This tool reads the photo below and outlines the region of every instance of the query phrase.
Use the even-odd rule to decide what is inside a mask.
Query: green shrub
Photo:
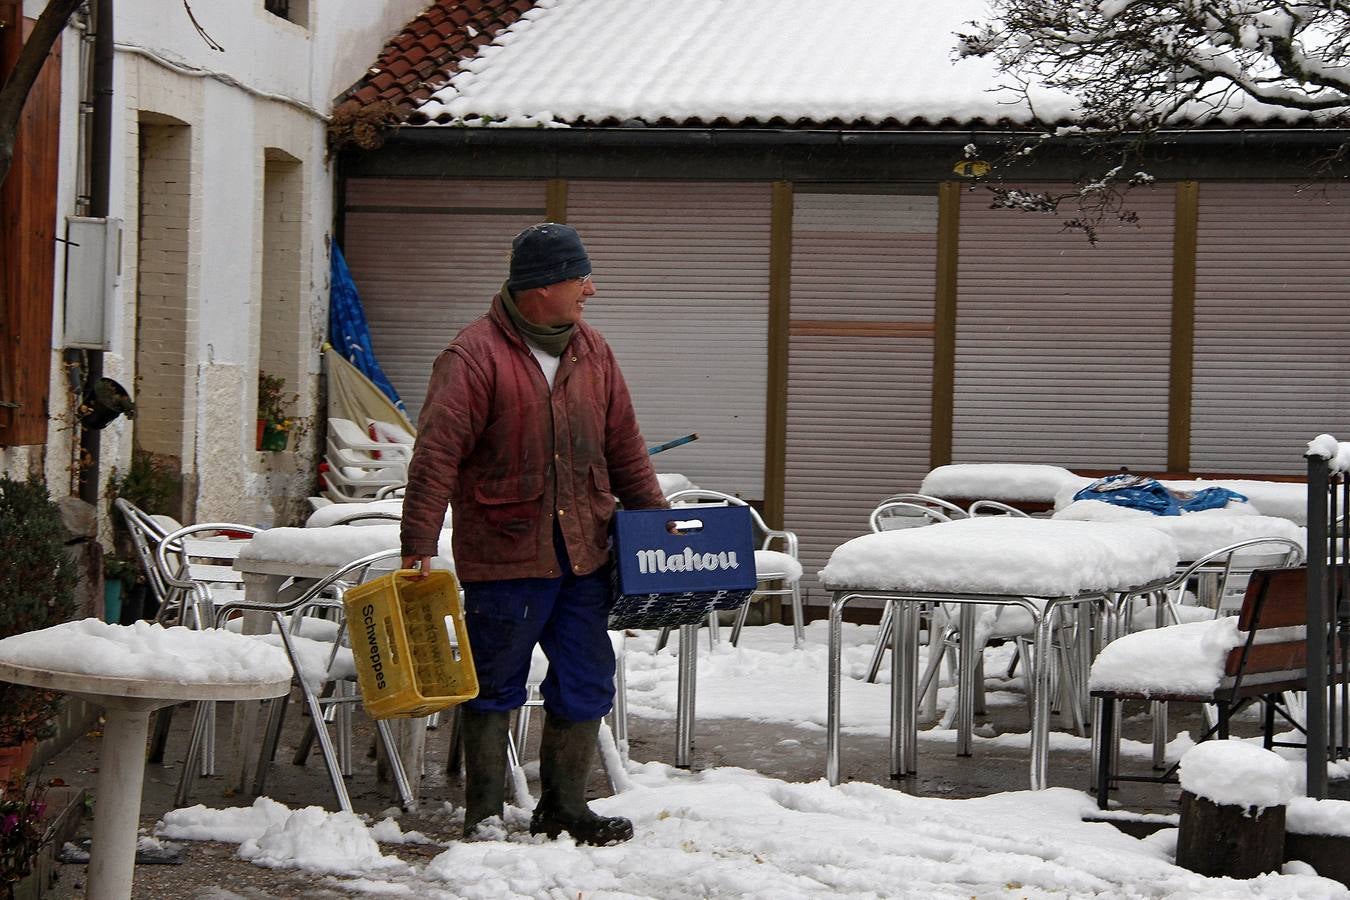
[[[16,481],[7,476],[0,476],[0,567],[0,639],[69,621],[75,613],[76,564],[65,552],[66,533],[58,508],[40,481]],[[51,729],[50,721],[59,706],[59,695],[0,682],[0,746],[9,746],[45,736]]]

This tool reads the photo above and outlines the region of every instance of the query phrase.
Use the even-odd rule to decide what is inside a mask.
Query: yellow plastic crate
[[[425,579],[417,579],[417,570],[401,570],[349,589],[344,598],[358,682],[366,710],[375,719],[422,717],[478,696],[478,685],[455,575],[445,570],[432,570]],[[453,621],[457,643],[451,644],[446,619]]]

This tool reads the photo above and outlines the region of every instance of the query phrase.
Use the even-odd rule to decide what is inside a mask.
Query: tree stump
[[[1221,805],[1183,790],[1180,802],[1180,823],[1176,854],[1178,865],[1208,877],[1225,876],[1236,878],[1251,878],[1269,872],[1278,872],[1283,862],[1286,810],[1283,805],[1255,809],[1234,805]]]

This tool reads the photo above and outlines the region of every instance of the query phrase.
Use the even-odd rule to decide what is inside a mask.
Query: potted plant
[[[0,569],[0,638],[36,630],[70,620],[75,612],[76,563],[65,551],[66,532],[59,511],[40,480],[19,481],[0,475],[0,558],[6,562]],[[0,682],[0,767],[21,773],[26,769],[37,740],[52,733],[52,719],[60,703],[60,694]],[[5,771],[0,782],[10,775]]]
[[[296,424],[296,419],[290,415],[289,409],[298,399],[298,394],[285,391],[285,378],[260,371],[258,379],[257,432],[256,448],[260,450],[281,451],[286,449],[290,432]]]

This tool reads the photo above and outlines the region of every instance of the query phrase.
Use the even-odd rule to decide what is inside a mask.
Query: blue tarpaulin
[[[1121,474],[1099,479],[1076,493],[1073,500],[1089,499],[1101,501],[1124,507],[1139,509],[1158,515],[1176,516],[1181,513],[1224,507],[1231,501],[1248,502],[1246,496],[1221,487],[1211,487],[1192,493],[1170,490],[1155,479],[1137,475]]]
[[[406,417],[406,409],[397,392],[383,372],[375,356],[371,343],[369,329],[360,298],[344,258],[336,242],[331,245],[331,270],[329,340],[334,348],[373,383]]]

